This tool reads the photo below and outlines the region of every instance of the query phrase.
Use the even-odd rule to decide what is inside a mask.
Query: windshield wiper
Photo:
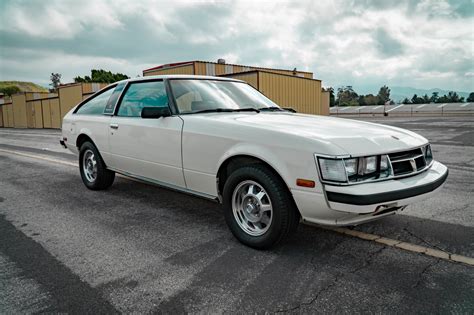
[[[207,109],[198,111],[192,112],[193,114],[200,113],[222,112],[236,112],[249,111],[253,111],[259,113],[260,111],[259,109],[248,107],[250,108],[241,108],[237,109],[223,108]]]
[[[264,107],[258,109],[261,111],[283,111],[283,109],[279,107],[273,106],[271,107]]]

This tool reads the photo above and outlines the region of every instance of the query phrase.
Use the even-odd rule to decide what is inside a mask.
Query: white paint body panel
[[[107,166],[115,170],[211,198],[218,198],[216,179],[219,168],[227,159],[240,155],[252,156],[262,160],[271,166],[282,178],[289,189],[304,220],[325,225],[343,225],[356,224],[382,217],[364,216],[374,210],[374,206],[358,206],[330,203],[326,199],[326,190],[357,195],[391,191],[403,187],[407,188],[439,178],[445,167],[438,163],[427,172],[402,180],[393,180],[342,187],[329,186],[320,182],[314,154],[333,156],[366,156],[406,150],[424,145],[429,142],[420,135],[399,128],[352,120],[331,117],[297,114],[286,112],[246,112],[193,114],[154,119],[78,115],[71,112],[64,117],[63,134],[71,151],[78,153],[75,144],[78,136],[82,134],[88,135],[98,148]],[[298,177],[316,182],[315,188],[298,187],[295,182]],[[424,194],[407,200],[397,201],[401,206],[426,198],[430,195]],[[118,125],[118,129],[110,129],[110,123]]]

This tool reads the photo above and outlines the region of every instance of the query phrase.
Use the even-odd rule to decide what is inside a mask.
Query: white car
[[[217,77],[168,75],[126,80],[110,85],[79,104],[64,117],[61,144],[79,155],[80,174],[85,185],[92,190],[106,189],[111,186],[117,173],[223,203],[225,219],[231,231],[242,243],[257,248],[267,248],[277,243],[294,231],[300,221],[330,226],[356,225],[393,214],[414,202],[427,198],[441,187],[448,175],[447,167],[434,160],[428,141],[420,135],[400,128],[338,118],[298,114],[281,108],[249,85],[242,81]]]

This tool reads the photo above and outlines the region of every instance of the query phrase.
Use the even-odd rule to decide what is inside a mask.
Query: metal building
[[[275,69],[231,64],[227,64],[221,58],[218,62],[194,61],[167,64],[144,70],[143,76],[174,74],[221,76],[230,77],[245,81],[257,89],[275,102],[283,107],[290,107],[301,113],[324,115],[329,115],[329,102],[328,95],[322,93],[321,80],[313,79],[313,73],[304,71],[294,70]]]

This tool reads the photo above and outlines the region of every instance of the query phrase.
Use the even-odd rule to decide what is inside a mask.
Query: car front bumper
[[[313,193],[305,191],[292,190],[296,203],[304,220],[314,223],[329,225],[354,225],[377,219],[394,213],[410,204],[426,199],[442,187],[448,176],[448,168],[435,160],[429,169],[416,175],[398,179],[347,186],[324,185],[324,193]]]

